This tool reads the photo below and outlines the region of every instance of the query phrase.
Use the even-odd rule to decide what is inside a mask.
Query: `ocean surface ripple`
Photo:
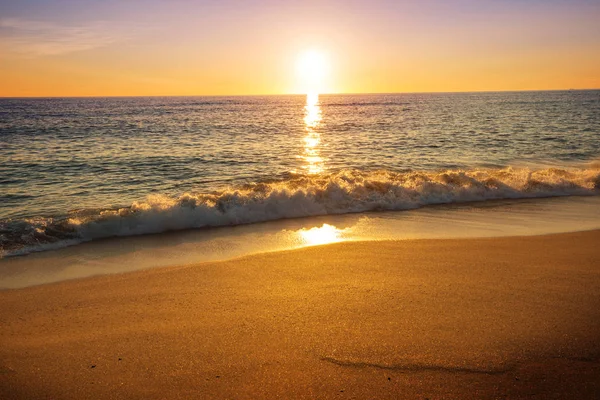
[[[504,199],[600,194],[600,91],[369,95],[327,95],[313,101],[303,96],[38,99],[0,99],[0,255],[7,256],[60,247],[105,237],[136,235],[174,230],[244,224],[286,218],[383,210],[407,210],[429,205]]]

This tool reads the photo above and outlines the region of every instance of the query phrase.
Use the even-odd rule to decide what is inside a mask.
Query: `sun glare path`
[[[318,131],[318,127],[322,118],[321,109],[319,105],[318,94],[314,93],[313,94],[309,93],[307,96],[307,101],[305,107],[305,115],[304,119],[306,135],[303,139],[304,141],[304,152],[300,157],[305,161],[305,165],[303,167],[309,175],[318,174],[324,170],[324,163],[322,158],[319,153],[319,145],[322,140]]]
[[[299,55],[296,66],[299,87],[301,92],[306,94],[306,100],[304,120],[306,135],[303,139],[304,143],[302,154],[297,156],[306,162],[302,167],[308,175],[320,174],[324,169],[324,161],[320,154],[319,148],[321,143],[321,136],[318,129],[322,118],[322,112],[319,103],[319,95],[324,89],[327,76],[329,72],[329,63],[326,54],[320,51],[314,49],[305,51]]]

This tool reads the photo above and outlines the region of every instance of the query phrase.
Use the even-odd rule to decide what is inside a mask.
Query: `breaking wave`
[[[107,237],[138,235],[185,229],[237,225],[289,218],[383,210],[407,210],[429,205],[493,200],[578,195],[600,195],[600,165],[591,164],[587,168],[575,169],[546,168],[542,169],[518,168],[397,172],[386,170],[366,171],[346,170],[315,176],[290,176],[284,179],[250,184],[212,193],[186,193],[178,197],[154,195],[123,208],[73,211],[66,216],[54,218],[36,218],[0,221],[0,255],[9,256],[56,248]]]

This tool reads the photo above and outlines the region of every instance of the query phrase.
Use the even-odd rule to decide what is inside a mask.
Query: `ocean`
[[[380,212],[400,213],[432,205],[481,204],[491,201],[559,197],[600,195],[600,90],[574,91],[289,96],[220,97],[175,97],[0,99],[0,255],[5,258],[103,239],[203,228],[204,233],[219,226],[234,226],[294,218]]]

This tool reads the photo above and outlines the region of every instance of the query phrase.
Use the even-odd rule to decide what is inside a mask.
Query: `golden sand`
[[[277,253],[268,253],[233,260],[100,277],[0,292],[0,399],[23,398],[79,399],[128,398],[384,398],[429,399],[448,398],[598,398],[600,394],[600,231],[545,236],[456,240],[420,240],[342,243]]]

